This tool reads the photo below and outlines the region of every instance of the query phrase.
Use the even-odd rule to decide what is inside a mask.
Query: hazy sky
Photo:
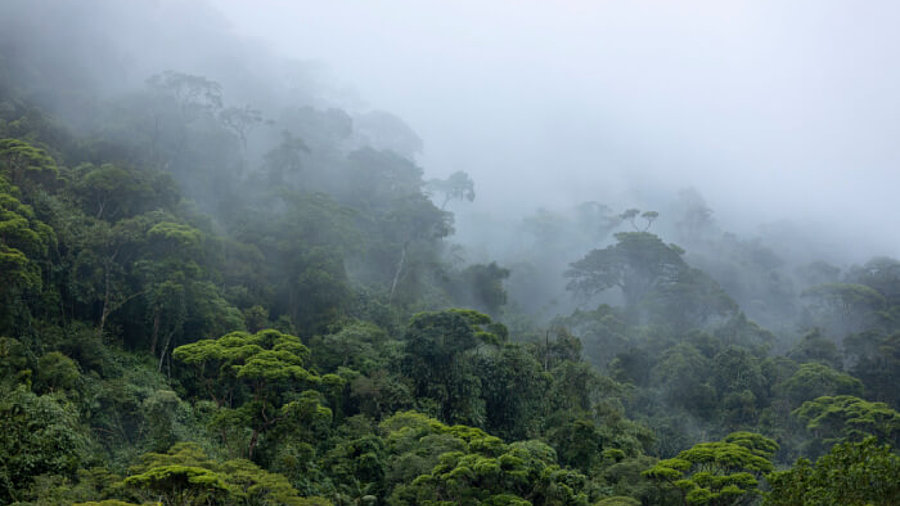
[[[390,111],[404,118],[424,139],[423,167],[434,176],[465,169],[476,179],[480,207],[498,201],[514,211],[567,201],[598,200],[625,205],[630,195],[671,197],[679,187],[695,186],[721,219],[758,223],[791,216],[801,221],[810,215],[854,240],[864,239],[880,253],[900,256],[900,95],[900,1],[738,1],[412,0],[209,0],[224,11],[238,33],[261,39],[288,56],[326,62],[340,81],[353,86],[369,106]]]

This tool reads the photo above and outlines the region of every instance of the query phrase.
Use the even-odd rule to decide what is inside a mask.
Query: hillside
[[[900,500],[900,260],[881,256],[849,267],[782,258],[777,247],[722,230],[700,196],[685,191],[672,210],[616,209],[594,202],[571,202],[571,214],[540,209],[522,218],[515,233],[524,245],[512,256],[479,262],[454,240],[455,210],[484,195],[466,172],[428,179],[416,158],[423,140],[395,114],[337,104],[311,64],[282,60],[232,35],[198,4],[208,21],[195,27],[213,45],[183,50],[176,60],[124,59],[134,40],[111,46],[106,39],[153,10],[152,2],[136,2],[126,17],[114,1],[87,7],[51,2],[14,2],[0,9],[0,418],[0,504],[486,504],[897,504]],[[90,28],[91,7],[123,21],[110,33]],[[168,34],[175,40],[189,36],[193,25],[178,25]],[[166,18],[141,25],[148,33]]]

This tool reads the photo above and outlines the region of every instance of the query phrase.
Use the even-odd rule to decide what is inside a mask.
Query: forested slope
[[[553,269],[538,250],[518,267],[460,261],[449,202],[475,199],[474,182],[463,173],[427,182],[413,155],[422,143],[404,123],[389,113],[348,111],[301,93],[284,94],[262,75],[229,85],[190,69],[159,68],[134,87],[111,87],[95,72],[107,59],[59,62],[34,52],[50,39],[14,23],[9,9],[0,46],[0,504],[836,504],[900,503],[900,396],[900,261],[884,257],[844,270],[822,263],[805,266],[802,286],[789,286],[761,247],[725,234],[709,238],[690,228],[678,246],[651,232],[659,212],[598,211],[579,223],[592,246],[563,258],[568,267],[546,288],[539,281]],[[588,308],[544,321],[506,298],[565,284]],[[729,249],[734,265],[703,255],[714,248]],[[769,330],[747,316],[786,324]],[[89,48],[92,35],[80,34],[72,44]],[[233,55],[241,43],[227,39]]]

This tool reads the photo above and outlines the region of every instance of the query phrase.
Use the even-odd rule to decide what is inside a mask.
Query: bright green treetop
[[[674,487],[680,491],[685,505],[705,504],[712,505],[746,504],[759,494],[758,479],[761,475],[774,469],[771,459],[778,446],[774,441],[761,435],[747,432],[731,433],[720,442],[701,443],[678,454],[675,458],[663,460],[642,474],[662,485]]]

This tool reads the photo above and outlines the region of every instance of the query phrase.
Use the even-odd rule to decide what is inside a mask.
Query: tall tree
[[[467,173],[462,171],[456,171],[445,179],[433,179],[428,181],[427,186],[428,190],[442,195],[440,209],[444,210],[447,204],[452,200],[465,200],[472,202],[475,198],[474,183]]]
[[[654,289],[676,281],[679,274],[688,268],[682,257],[684,251],[676,246],[663,243],[658,236],[645,232],[616,233],[617,244],[601,249],[592,250],[583,258],[571,264],[570,270],[566,272],[566,277],[571,278],[568,288],[580,294],[591,295],[616,287],[621,290],[627,307],[634,308]]]
[[[303,408],[304,398],[292,395],[319,382],[320,378],[304,367],[310,351],[296,337],[270,329],[251,334],[239,331],[227,334],[217,339],[202,340],[176,348],[172,354],[175,359],[195,368],[200,388],[220,407],[219,420],[223,423],[237,424],[239,429],[248,428],[251,432],[246,444],[244,456],[252,458],[262,435]],[[228,430],[223,426],[221,433],[227,439]]]

